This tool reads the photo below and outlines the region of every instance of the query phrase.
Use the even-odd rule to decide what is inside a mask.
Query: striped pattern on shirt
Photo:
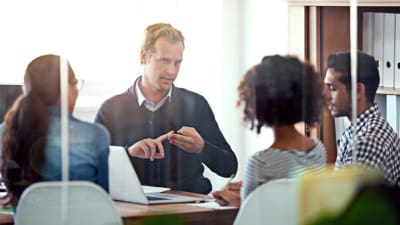
[[[271,148],[255,153],[248,161],[245,172],[243,182],[243,186],[241,192],[242,201],[254,190],[259,186],[269,181],[282,178],[288,178],[292,173],[296,173],[296,171],[304,171],[303,169],[308,167],[319,168],[324,168],[326,164],[326,153],[325,148],[321,141],[315,140],[315,146],[307,152],[303,152],[294,150],[284,150]]]

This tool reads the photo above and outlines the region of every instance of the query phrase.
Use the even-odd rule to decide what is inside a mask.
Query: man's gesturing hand
[[[203,151],[204,147],[204,140],[196,130],[195,128],[191,127],[185,127],[186,126],[183,127],[177,131],[177,134],[172,133],[174,132],[169,132],[167,135],[169,142],[174,145],[187,152],[192,153],[200,153]]]
[[[162,144],[163,141],[168,139],[168,134],[164,134],[155,139],[147,138],[139,141],[129,147],[128,148],[128,153],[132,156],[145,159],[149,159],[152,161],[155,159],[159,159],[164,158],[165,154],[164,152],[164,148]]]

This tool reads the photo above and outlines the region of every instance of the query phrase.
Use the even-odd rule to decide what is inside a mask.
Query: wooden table
[[[173,219],[181,221],[186,225],[232,225],[239,209],[230,207],[216,209],[214,208],[208,208],[199,206],[199,204],[187,203],[170,204],[144,205],[115,201],[116,205],[125,225],[130,225],[145,221],[151,218],[153,219],[158,216],[168,216]],[[180,194],[190,196],[200,197],[207,200],[211,200],[209,196],[186,192],[174,191],[167,191],[167,193]],[[160,218],[161,221],[164,218]]]
[[[161,215],[166,216],[166,215],[175,220],[179,221],[183,220],[183,224],[192,225],[232,225],[238,211],[238,208],[217,209],[207,208],[186,203],[174,204],[169,204],[153,205],[149,206],[129,203],[121,202],[116,202],[117,208],[120,213],[125,225],[135,224],[140,221],[142,222],[147,220],[150,218],[154,218]],[[158,219],[162,220],[162,216]]]
[[[10,214],[0,213],[0,224],[3,225],[12,225],[13,223],[13,216]]]
[[[167,204],[149,205],[151,206],[124,202],[114,201],[125,225],[131,225],[161,216],[165,216],[159,219],[164,219],[167,217],[181,221],[186,225],[201,225],[205,224],[210,225],[232,225],[238,211],[238,208],[226,208],[218,209],[202,207],[191,203]],[[4,214],[0,213],[0,225],[13,225],[13,216],[10,214]],[[173,193],[177,193],[194,196],[203,196],[198,194],[183,192],[171,192]],[[207,198],[204,194],[203,197]]]

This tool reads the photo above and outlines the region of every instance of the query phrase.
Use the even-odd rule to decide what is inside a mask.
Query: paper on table
[[[170,190],[170,188],[164,187],[160,187],[152,186],[142,185],[143,190],[145,194],[148,193],[157,193]]]
[[[209,201],[207,202],[191,204],[189,205],[203,207],[207,208],[218,209],[224,210],[225,209],[239,208],[235,206],[221,206],[217,203],[214,201]]]

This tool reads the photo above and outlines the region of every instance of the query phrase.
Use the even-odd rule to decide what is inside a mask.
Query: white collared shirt
[[[170,102],[172,93],[172,86],[165,97],[157,104],[152,103],[152,102],[145,98],[145,97],[140,89],[139,84],[141,82],[141,78],[139,78],[136,83],[135,85],[135,89],[138,102],[139,106],[142,106],[142,104],[149,110],[153,112],[157,111],[159,108],[163,106],[166,102]]]

